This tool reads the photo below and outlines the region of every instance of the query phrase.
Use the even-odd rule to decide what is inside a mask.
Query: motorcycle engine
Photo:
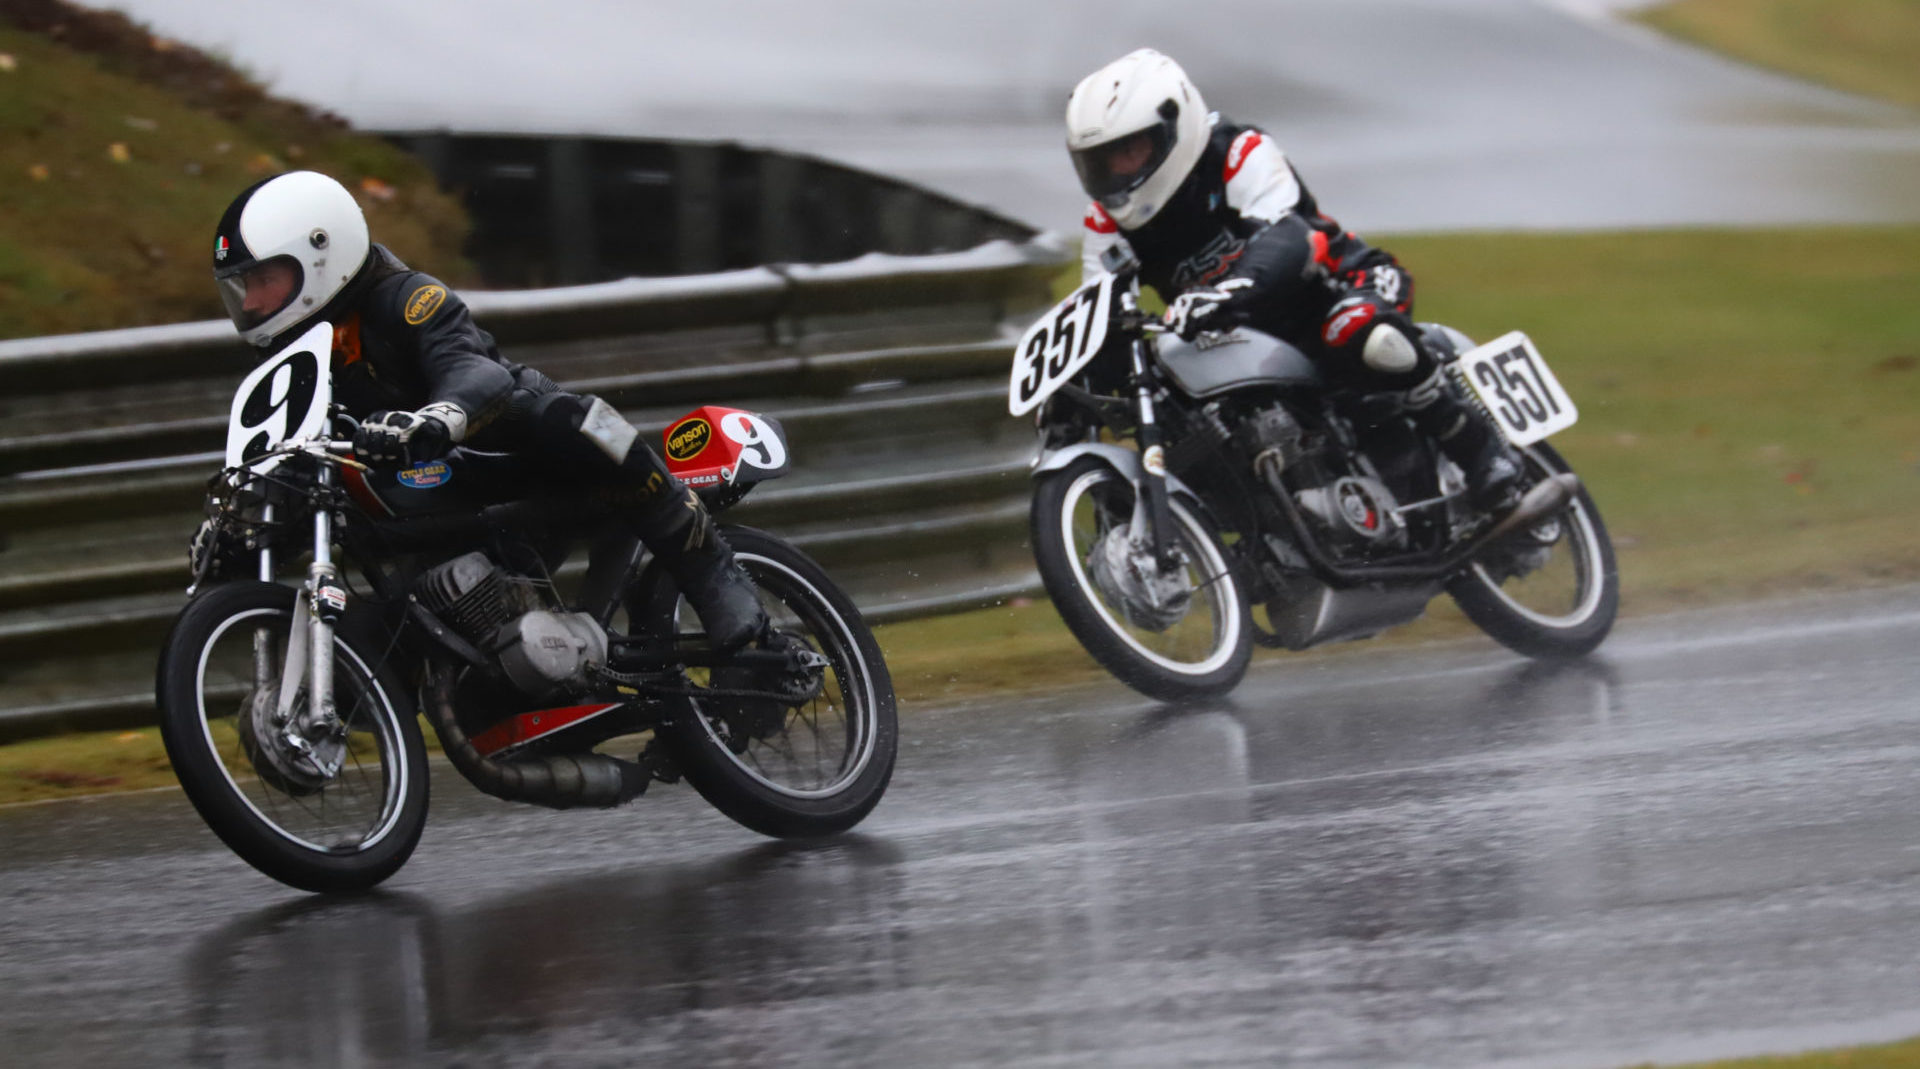
[[[454,559],[427,572],[415,583],[415,594],[423,605],[470,642],[493,655],[510,682],[529,697],[545,698],[561,692],[587,689],[587,666],[607,662],[608,642],[605,630],[588,614],[557,611],[544,607],[535,591],[478,551]]]
[[[1407,526],[1394,511],[1399,503],[1390,490],[1377,480],[1362,476],[1343,476],[1323,486],[1295,492],[1295,499],[1306,513],[1320,524],[1335,543],[1349,549],[1398,551],[1408,547]]]
[[[1331,544],[1347,552],[1362,551],[1370,553],[1404,550],[1410,542],[1407,526],[1393,510],[1399,505],[1396,497],[1380,480],[1364,475],[1333,476],[1315,457],[1321,450],[1308,448],[1302,426],[1284,406],[1273,405],[1254,411],[1241,421],[1239,437],[1251,455],[1275,454],[1290,473],[1289,483],[1298,488],[1304,479],[1308,488],[1294,490],[1293,497],[1307,517],[1321,527]]]

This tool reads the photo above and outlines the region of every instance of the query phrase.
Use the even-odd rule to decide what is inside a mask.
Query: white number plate
[[[1465,377],[1493,415],[1510,442],[1519,446],[1530,445],[1574,424],[1578,418],[1577,408],[1525,333],[1515,331],[1463,354],[1459,360]]]
[[[1037,320],[1023,336],[1015,353],[1009,391],[1009,412],[1017,417],[1040,405],[1054,391],[1078,374],[1098,353],[1107,333],[1114,276],[1108,273],[1075,292]]]
[[[332,324],[321,321],[277,355],[261,363],[240,383],[231,406],[225,463],[229,467],[241,466],[283,441],[308,438],[321,434],[327,428],[327,416],[332,397],[330,360],[333,337]],[[282,458],[277,457],[255,468],[263,472],[277,466]]]

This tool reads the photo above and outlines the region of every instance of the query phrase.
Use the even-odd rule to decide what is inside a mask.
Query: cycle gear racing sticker
[[[444,287],[434,284],[427,284],[416,288],[409,296],[405,304],[404,313],[405,322],[410,325],[417,326],[426,322],[440,309],[448,294]]]
[[[432,489],[446,484],[451,481],[451,469],[445,462],[437,461],[427,464],[402,470],[397,473],[396,479],[401,485],[416,489]]]

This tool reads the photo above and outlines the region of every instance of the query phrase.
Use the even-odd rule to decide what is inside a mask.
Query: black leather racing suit
[[[648,545],[667,559],[710,540],[712,521],[646,442],[630,435],[631,428],[608,408],[599,418],[617,420],[612,442],[589,417],[603,402],[564,391],[538,370],[503,359],[491,335],[476,324],[463,301],[439,280],[407,267],[382,246],[375,245],[362,275],[356,279],[338,314],[333,360],[335,401],[358,420],[386,410],[418,410],[432,404],[451,404],[464,416],[464,427],[450,429],[459,444],[518,455],[530,460],[544,484],[591,490],[625,510]]]

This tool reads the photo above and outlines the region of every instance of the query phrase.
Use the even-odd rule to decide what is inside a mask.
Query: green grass
[[[1670,1069],[1920,1069],[1920,1037],[1894,1043],[1796,1054],[1725,1060],[1670,1067]]]
[[[1920,0],[1679,0],[1639,13],[1641,21],[1677,38],[1730,55],[1740,60],[1920,110]]]
[[[261,177],[298,167],[322,170],[359,192],[376,238],[459,282],[468,271],[459,254],[467,224],[458,200],[440,191],[424,165],[392,146],[270,97],[202,55],[135,32],[117,15],[91,17],[121,34],[90,52],[0,21],[0,208],[0,339],[218,317],[223,314],[210,280],[212,231],[229,200]],[[155,82],[167,71],[191,73],[197,93]],[[209,78],[223,87],[218,94],[204,90]]]

